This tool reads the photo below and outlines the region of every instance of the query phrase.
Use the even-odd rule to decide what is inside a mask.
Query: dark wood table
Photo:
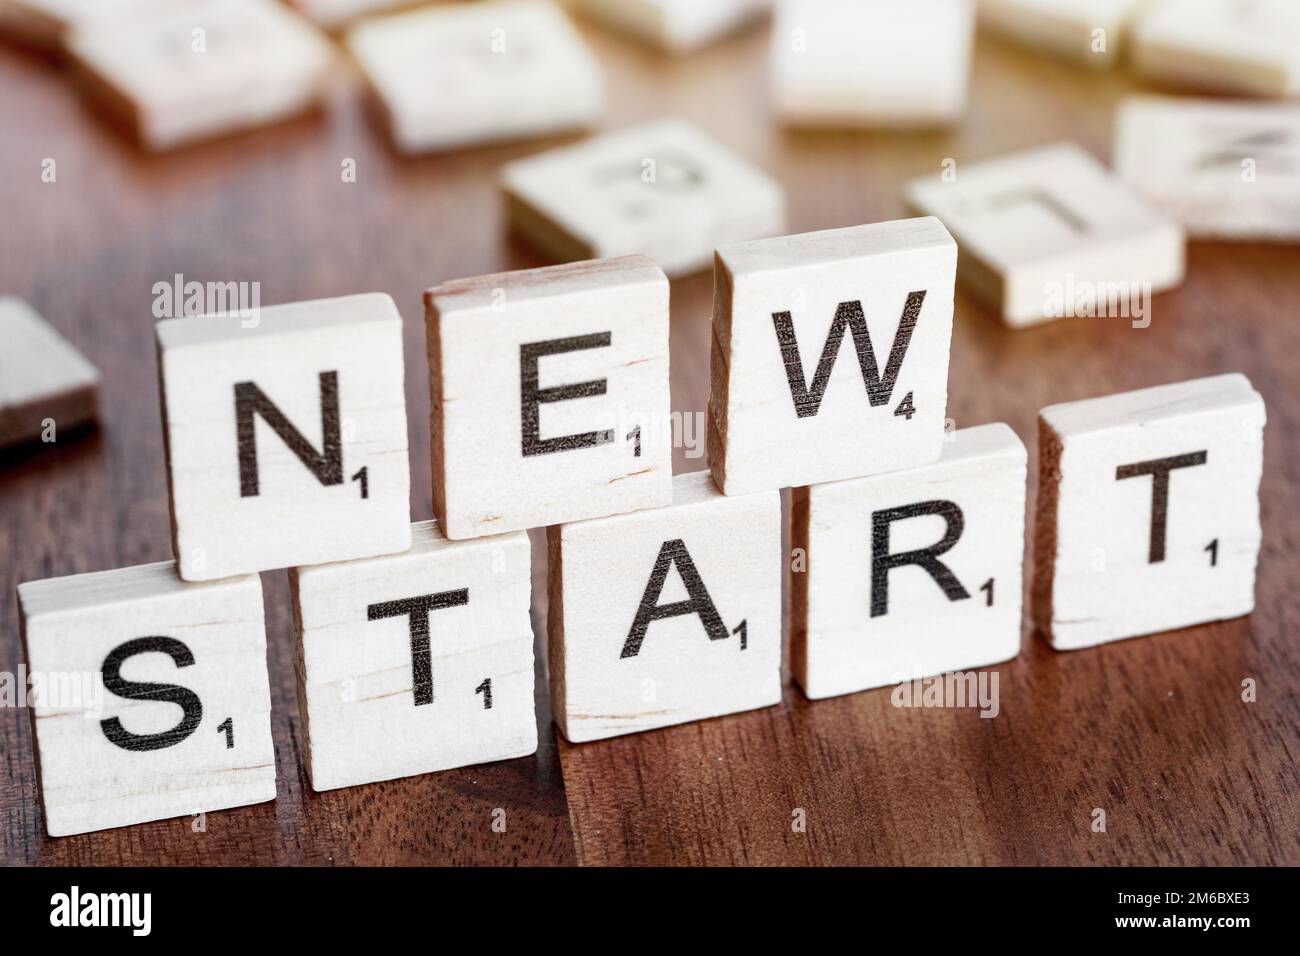
[[[203,834],[184,818],[52,841],[43,835],[27,713],[0,709],[0,862],[68,864],[620,864],[847,864],[1300,863],[1300,603],[1296,599],[1300,469],[1295,357],[1300,351],[1300,247],[1193,243],[1184,286],[1156,299],[1149,329],[1115,319],[1071,319],[1015,333],[959,292],[952,353],[950,414],[960,426],[1006,420],[1033,449],[1035,412],[1046,404],[1228,371],[1245,372],[1268,403],[1258,606],[1252,617],[1070,653],[1053,653],[1026,623],[1021,656],[1001,667],[1001,716],[985,721],[970,710],[896,710],[886,689],[812,703],[789,685],[782,706],[578,747],[555,738],[539,664],[537,703],[542,745],[534,757],[315,795],[307,786],[301,754],[285,574],[265,574],[279,800],[209,815]],[[17,671],[20,655],[14,586],[21,581],[171,558],[153,340],[152,284],[169,279],[261,281],[263,304],[377,290],[392,293],[405,317],[414,519],[431,516],[422,289],[446,279],[543,264],[505,231],[497,166],[553,144],[531,143],[418,159],[399,158],[378,133],[347,70],[325,114],[159,157],[146,156],[88,109],[60,71],[27,55],[0,48],[0,290],[26,297],[103,370],[103,430],[0,456],[0,670]],[[901,184],[954,156],[959,164],[1066,138],[1108,158],[1114,106],[1137,85],[1124,73],[1093,75],[980,40],[967,119],[954,133],[786,133],[773,123],[765,91],[766,27],[684,60],[668,60],[584,25],[609,77],[609,128],[673,114],[690,118],[779,177],[788,192],[792,233],[902,217]],[[672,396],[675,410],[703,411],[707,399],[711,276],[702,274],[672,283]],[[544,568],[537,568],[535,623],[544,647]],[[57,160],[57,183],[40,181],[43,158]],[[341,182],[343,159],[356,159],[358,182]],[[1258,684],[1258,702],[1241,701],[1245,677]],[[1107,832],[1092,832],[1093,808],[1106,810]],[[507,810],[506,833],[492,831],[493,809]],[[678,472],[704,467],[677,451]],[[790,826],[802,808],[807,830]]]

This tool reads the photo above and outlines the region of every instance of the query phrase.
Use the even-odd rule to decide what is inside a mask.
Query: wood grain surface
[[[280,799],[270,804],[208,815],[206,832],[195,833],[188,818],[56,840],[43,836],[26,712],[0,709],[0,863],[102,864],[672,864],[1300,863],[1300,615],[1295,594],[1300,517],[1294,505],[1300,467],[1294,357],[1300,347],[1300,247],[1192,244],[1186,284],[1154,301],[1152,326],[1135,330],[1123,319],[1071,319],[1016,333],[958,293],[948,411],[959,426],[1006,420],[1034,450],[1036,409],[1051,403],[1226,371],[1245,372],[1268,403],[1258,604],[1252,617],[1061,655],[1025,628],[1021,657],[1000,667],[1001,715],[986,721],[970,710],[894,709],[887,689],[811,703],[789,685],[780,707],[575,747],[555,738],[539,672],[540,751],[531,758],[316,795],[306,786],[293,684],[292,639],[284,572],[264,576]],[[0,454],[0,670],[15,672],[21,659],[13,588],[18,581],[171,558],[153,340],[152,285],[182,272],[187,279],[260,281],[263,304],[365,291],[391,292],[404,316],[415,520],[431,516],[422,290],[444,280],[542,264],[536,253],[506,235],[497,166],[551,144],[531,143],[411,160],[399,158],[380,136],[347,69],[325,113],[161,157],[146,156],[87,108],[58,69],[0,48],[0,291],[23,295],[103,370],[102,431]],[[668,115],[687,116],[777,176],[788,191],[792,233],[905,216],[899,188],[911,176],[1067,138],[1108,159],[1114,104],[1136,86],[1125,73],[1093,75],[980,40],[967,120],[953,133],[784,133],[772,122],[765,87],[766,27],[683,60],[670,60],[583,25],[609,76],[609,129]],[[711,276],[702,274],[672,283],[672,407],[702,412],[707,402]],[[544,645],[544,552],[535,536],[535,626]],[[41,183],[41,161],[57,160],[57,183]],[[1242,703],[1241,681],[1256,679],[1258,702]],[[358,182],[341,182],[343,159],[356,159]],[[1092,833],[1093,808],[1106,810],[1107,832]],[[677,471],[704,467],[678,449]],[[506,832],[491,829],[494,808],[506,810]]]

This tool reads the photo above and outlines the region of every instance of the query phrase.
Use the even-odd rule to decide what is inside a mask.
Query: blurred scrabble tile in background
[[[8,36],[32,48],[47,52],[62,52],[74,32],[81,30],[94,30],[112,26],[115,21],[130,21],[166,13],[193,0],[0,0],[0,36]]]
[[[452,544],[428,521],[412,527],[412,549],[403,554],[294,569],[290,573],[298,654],[298,685],[306,762],[313,788],[322,791],[531,754],[537,749],[534,691],[533,636],[530,617],[531,550],[524,532]]]
[[[394,144],[403,152],[416,153],[489,142],[545,135],[592,125],[604,110],[603,78],[598,64],[561,10],[553,4],[522,0],[492,2],[438,6],[362,22],[348,33],[346,42],[369,80]]]
[[[1060,143],[975,164],[956,163],[954,167],[911,181],[905,195],[913,209],[940,218],[962,246],[960,277],[964,286],[999,312],[1007,325],[1019,327],[1068,316],[1120,312],[1109,317],[1141,326],[1150,321],[1148,293],[1158,293],[1181,283],[1184,271],[1184,235],[1181,226],[1150,206],[1127,184],[1074,144]]]
[[[119,18],[73,34],[68,44],[98,105],[127,123],[147,149],[163,150],[210,137],[256,127],[302,113],[316,106],[323,97],[335,53],[326,39],[301,18],[273,0],[206,0],[178,4],[164,16]]]
[[[1093,69],[1111,68],[1119,61],[1126,34],[1134,17],[1150,0],[979,0],[979,24],[1036,52],[1048,53]]]
[[[0,296],[0,399],[0,447],[34,440],[57,441],[60,435],[94,420],[97,414],[100,375],[95,367],[26,303],[14,297]]]
[[[1022,582],[1027,455],[1024,445],[1007,425],[997,424],[957,430],[937,463],[888,474],[794,489],[792,501],[792,549],[802,566],[792,565],[792,671],[809,698],[821,698],[997,663],[1017,656],[1021,640]]]
[[[773,102],[777,115],[790,126],[940,126],[955,123],[965,111],[975,14],[970,0],[792,0],[778,4],[771,41],[770,68]]]
[[[579,0],[578,9],[588,16],[664,51],[679,54],[699,48],[747,24],[772,7],[774,0]]]
[[[718,486],[728,495],[842,479],[926,464],[938,460],[944,438],[957,245],[938,219],[919,218],[733,244],[718,248],[715,271],[708,461]]]
[[[270,699],[261,584],[256,574],[205,584],[186,584],[178,576],[173,562],[19,584],[18,595],[26,662],[33,686],[45,689],[31,707],[40,791],[49,835],[61,836],[269,801],[276,797],[276,768],[270,726]]]
[[[206,580],[255,571],[365,557],[407,550],[410,544],[409,475],[401,318],[389,295],[376,293],[266,307],[248,319],[234,314],[163,320],[157,327],[174,548],[184,580]]]
[[[1261,538],[1258,492],[1262,469],[1265,408],[1261,397],[1241,374],[1229,374],[1046,407],[1039,414],[1039,484],[1035,538],[1034,620],[1056,649],[1066,650],[1248,614],[1253,610],[1255,573]]]
[[[781,505],[778,491],[738,497],[722,497],[705,471],[674,477],[671,506],[549,528],[549,664],[552,706],[556,721],[568,741],[584,742],[773,705],[781,700]]]
[[[434,510],[444,535],[462,539],[665,505],[671,500],[671,464],[668,325],[669,283],[653,261],[636,256],[453,280],[428,291],[425,297],[429,356]]]
[[[419,3],[422,0],[286,0],[289,4],[295,8],[305,17],[324,28],[332,30],[364,16],[400,9]]]
[[[1168,85],[1221,93],[1268,97],[1292,97],[1300,95],[1300,5],[1293,0],[1163,0],[1135,22],[1130,56],[1138,73],[1151,80]]]
[[[671,278],[708,268],[718,244],[780,233],[785,227],[785,192],[776,181],[684,120],[668,119],[609,134],[508,164],[502,174],[513,228],[559,262],[639,253],[652,257]]]
[[[1300,105],[1137,96],[1124,102],[1118,114],[1115,142],[1115,169],[1156,207],[1184,225],[1190,236],[1218,239],[1300,241]]]

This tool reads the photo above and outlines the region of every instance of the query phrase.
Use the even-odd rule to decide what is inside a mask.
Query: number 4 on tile
[[[894,411],[894,416],[903,418],[910,421],[916,412],[913,402],[913,392],[909,391]]]

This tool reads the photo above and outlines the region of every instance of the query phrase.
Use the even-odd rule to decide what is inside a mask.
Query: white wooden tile
[[[126,17],[72,34],[68,46],[88,78],[87,86],[104,108],[128,121],[145,147],[162,151],[197,140],[255,127],[296,115],[316,106],[323,96],[334,57],[332,47],[318,31],[282,5],[270,0],[208,0],[179,5],[167,15],[142,18]]]
[[[390,11],[413,5],[421,0],[288,0],[289,4],[314,23],[331,30],[356,20],[361,17]]]
[[[552,4],[525,0],[503,0],[497,2],[441,6],[363,22],[348,33],[347,43],[373,88],[395,145],[404,152],[416,153],[495,141],[540,136],[590,125],[600,118],[604,108],[603,80],[599,65],[562,12]]]
[[[1191,236],[1216,239],[1300,241],[1300,105],[1153,97],[1137,97],[1124,101],[1118,114],[1114,166],[1154,206],[1181,223]]]
[[[579,9],[588,16],[659,49],[676,54],[692,51],[735,31],[772,7],[774,0],[580,0]]]
[[[462,539],[665,505],[671,500],[671,443],[666,437],[669,425],[668,281],[660,269],[646,257],[628,257],[455,280],[429,290],[425,296],[430,368],[433,498],[440,529],[451,539]]]
[[[970,0],[810,0],[787,0],[778,5],[772,36],[769,66],[774,110],[785,123],[796,126],[940,126],[957,122],[965,111],[975,12]]]
[[[18,597],[28,670],[33,688],[45,690],[31,709],[41,796],[49,835],[61,836],[269,801],[276,797],[276,768],[270,726],[270,701],[261,584],[255,574],[202,585],[182,583],[172,562],[19,584]]]
[[[957,246],[942,225],[932,217],[873,224],[724,246],[716,254],[708,461],[720,488],[730,495],[856,477],[929,463],[938,459],[943,444]]]
[[[1057,649],[1066,650],[1243,615],[1253,610],[1255,569],[1261,540],[1258,495],[1262,467],[1264,404],[1243,375],[1229,374],[1048,407],[1039,416],[1039,484],[1035,541],[1034,615],[1039,628]]]
[[[1180,284],[1184,273],[1184,234],[1180,225],[1147,205],[1129,186],[1076,145],[1063,143],[969,165],[957,162],[954,179],[939,173],[914,180],[906,189],[907,201],[917,210],[940,218],[962,246],[960,279],[969,290],[1000,312],[1005,323],[1015,328],[1088,312],[1090,301],[1094,312],[1141,326],[1150,321],[1149,296]]]
[[[821,698],[997,663],[1016,656],[1020,648],[1027,454],[1021,441],[1007,425],[999,424],[956,430],[938,462],[904,471],[795,489],[792,498],[792,671],[809,698]]]
[[[639,253],[652,257],[671,278],[706,269],[718,244],[780,233],[784,228],[784,191],[773,179],[684,120],[668,119],[606,135],[509,164],[502,173],[513,228],[559,262]]]
[[[230,315],[163,320],[157,327],[174,546],[183,579],[208,580],[242,573],[398,552],[410,547],[409,480],[401,318],[388,295],[375,293],[262,308],[252,320]]]
[[[1118,64],[1132,21],[1152,0],[979,0],[980,25],[1038,52],[1049,54],[1092,69],[1108,69]]]
[[[531,550],[525,532],[454,543],[444,538],[432,521],[412,526],[412,549],[404,554],[290,570],[299,658],[298,687],[308,770],[314,790],[322,791],[532,754],[537,748],[534,690],[533,639],[530,616]]]
[[[732,498],[720,495],[706,471],[675,477],[671,507],[548,528],[549,576],[549,666],[553,713],[562,732],[571,742],[584,742],[773,705],[781,700],[781,509],[778,491]]]
[[[0,0],[0,34],[11,36],[40,50],[61,51],[73,33],[80,30],[98,29],[124,18],[135,19],[163,14],[191,0],[86,0]]]
[[[44,438],[58,442],[59,436],[97,418],[99,379],[98,371],[74,347],[22,300],[0,296],[0,447]]]
[[[1136,21],[1131,48],[1134,69],[1151,80],[1177,87],[1190,87],[1215,92],[1266,97],[1292,97],[1300,94],[1300,6],[1292,0],[1165,0]]]

